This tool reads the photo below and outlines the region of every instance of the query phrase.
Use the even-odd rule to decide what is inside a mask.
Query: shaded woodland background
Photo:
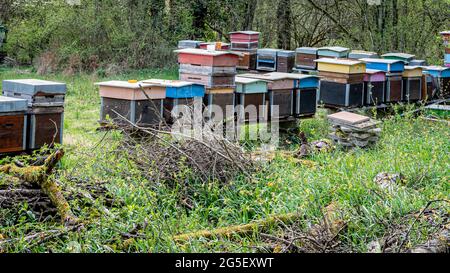
[[[125,69],[158,68],[177,64],[173,50],[180,39],[195,39],[213,41],[227,41],[229,32],[235,30],[256,30],[262,32],[261,47],[292,49],[302,46],[342,45],[355,49],[362,49],[379,52],[398,51],[413,53],[435,64],[443,64],[443,47],[438,32],[450,29],[450,0],[189,0],[44,0],[0,0],[0,22],[6,25],[9,30],[6,47],[7,55],[19,64],[33,64],[41,74],[62,71],[68,74],[94,71],[114,74]],[[78,1],[79,5],[69,4]]]

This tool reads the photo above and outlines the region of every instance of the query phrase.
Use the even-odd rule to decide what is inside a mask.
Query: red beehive
[[[194,49],[190,48],[188,49],[177,50],[174,52],[178,53],[178,62],[181,64],[189,64],[201,66],[211,66],[215,67],[219,66],[226,67],[233,67],[237,66],[239,59],[238,55],[229,52],[219,51],[211,51],[199,49]]]
[[[259,32],[251,31],[237,31],[235,32],[231,32],[230,35],[230,41],[233,42],[244,42],[248,43],[257,42],[259,41],[259,37],[260,33]]]

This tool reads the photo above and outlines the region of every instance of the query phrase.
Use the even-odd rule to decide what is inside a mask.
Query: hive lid
[[[415,55],[404,53],[388,53],[381,56],[384,58],[398,58],[408,60],[414,59],[415,57]]]
[[[142,81],[142,83],[148,84],[151,86],[173,87],[179,88],[182,87],[196,85],[203,86],[203,85],[196,83],[186,81],[174,80],[153,79],[152,79],[150,79]]]
[[[259,76],[256,74],[240,74],[240,75],[235,77],[235,82],[239,84],[247,84],[259,82],[267,82],[269,81],[263,78],[253,77],[254,76]]]
[[[351,49],[348,48],[336,46],[331,46],[333,47],[322,47],[317,50],[327,50],[341,53],[342,52],[347,52]]]
[[[95,83],[95,85],[100,86],[114,87],[130,89],[140,89],[142,86],[143,88],[147,87],[156,86],[154,85],[141,82],[131,83],[127,81],[120,81],[114,80],[116,81],[111,81],[101,82]]]
[[[253,35],[259,35],[260,33],[261,32],[253,31],[236,31],[228,33],[231,35],[232,34],[238,34]]]
[[[300,47],[302,48],[297,48],[296,51],[297,53],[312,54],[317,54],[318,48],[312,47]]]
[[[418,69],[422,70],[424,68],[421,66],[405,66],[405,68],[404,66],[405,70],[418,70]]]
[[[328,116],[328,117],[331,121],[335,121],[344,124],[354,125],[370,121],[370,118],[365,116],[360,115],[344,111],[334,114]]]
[[[400,60],[389,59],[371,58],[365,58],[358,60],[360,61],[368,63],[380,63],[389,64],[400,63],[404,63]]]
[[[352,50],[349,54],[349,58],[358,58],[356,59],[365,58],[379,58],[379,56],[376,52],[372,52],[360,50]]]
[[[65,94],[67,89],[66,84],[57,82],[35,79],[21,79],[19,80],[4,80],[2,85],[3,87],[3,91],[7,91],[21,94],[34,95],[41,92],[48,94]]]
[[[188,48],[184,49],[180,49],[173,51],[176,53],[192,54],[196,55],[213,56],[233,55],[237,55],[236,53],[228,51],[213,51],[201,49],[193,48]]]
[[[28,106],[28,102],[26,99],[12,98],[13,97],[0,96],[0,113],[13,112],[21,112],[26,111]]]
[[[334,64],[351,66],[361,64],[364,62],[356,60],[340,59],[322,58],[314,61],[318,63],[323,63]]]

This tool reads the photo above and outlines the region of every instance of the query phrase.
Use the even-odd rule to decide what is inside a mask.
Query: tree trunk
[[[279,0],[277,11],[278,27],[278,38],[277,40],[278,48],[283,49],[290,49],[291,47],[291,0]]]

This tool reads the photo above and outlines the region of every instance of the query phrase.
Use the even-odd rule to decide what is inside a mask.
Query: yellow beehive
[[[360,61],[351,60],[343,59],[336,59],[322,58],[315,61],[318,63],[318,69],[319,71],[328,72],[348,74],[361,74],[366,72],[366,64]]]
[[[405,66],[405,69],[403,73],[403,77],[408,77],[406,78],[413,77],[422,77],[423,73],[423,71],[422,67],[416,66]]]

